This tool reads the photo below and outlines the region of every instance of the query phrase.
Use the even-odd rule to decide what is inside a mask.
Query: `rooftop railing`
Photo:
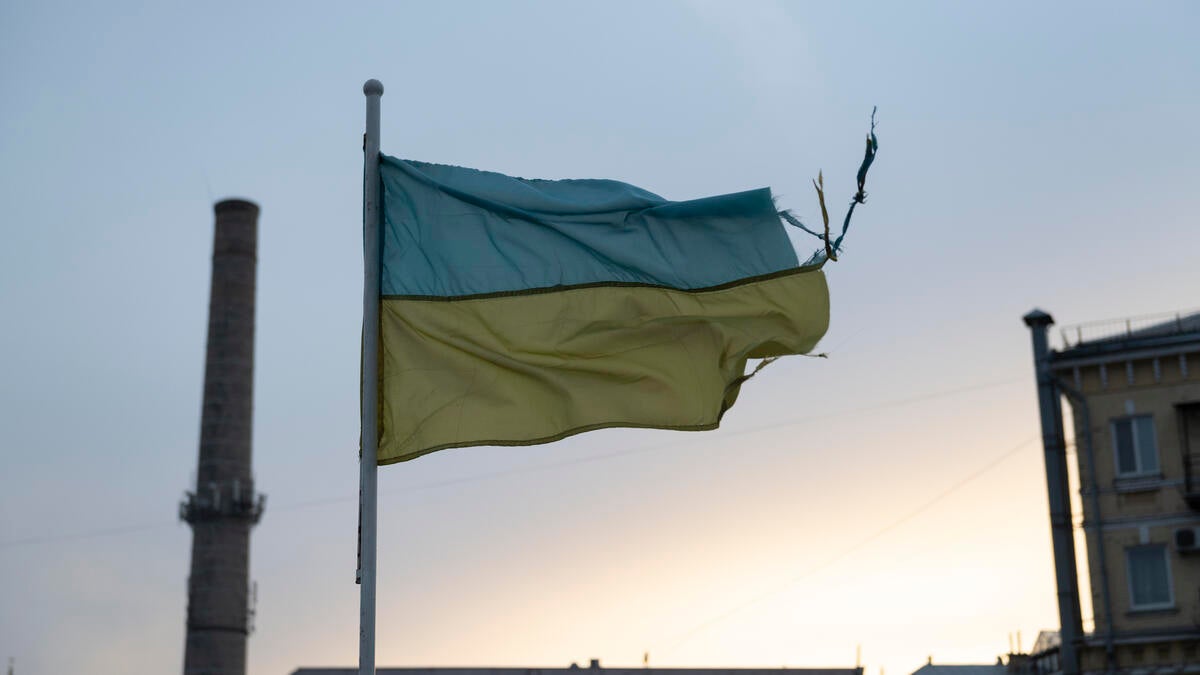
[[[1145,315],[1120,319],[1097,321],[1065,326],[1060,329],[1063,349],[1070,349],[1085,344],[1136,338],[1167,336],[1192,332],[1200,332],[1200,308],[1176,312]]]

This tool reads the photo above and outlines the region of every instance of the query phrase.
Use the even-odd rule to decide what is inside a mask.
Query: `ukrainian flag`
[[[737,397],[748,359],[807,353],[814,348],[828,327],[829,299],[820,255],[801,265],[786,234],[768,188],[676,203],[636,187],[610,180],[529,180],[494,173],[380,156],[382,215],[378,463],[387,465],[453,446],[540,444],[604,426],[696,430],[713,429]]]

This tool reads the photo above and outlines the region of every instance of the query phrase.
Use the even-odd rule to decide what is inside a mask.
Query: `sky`
[[[0,4],[0,227],[0,653],[21,675],[86,669],[97,675],[181,670],[190,532],[175,514],[196,467],[214,201],[236,195],[261,204],[253,466],[268,508],[251,541],[257,601],[248,672],[281,675],[303,665],[355,665],[358,635],[355,566],[361,258],[362,82],[382,80],[382,150],[391,155],[547,178],[592,177],[624,180],[676,200],[768,186],[807,223],[820,222],[810,180],[822,169],[833,204],[850,196],[872,107],[878,106],[879,154],[841,259],[827,267],[833,312],[821,359],[789,357],[758,374],[714,433],[608,429],[533,448],[458,448],[380,470],[378,661],[381,665],[563,666],[593,658],[615,665],[724,666],[853,666],[858,649],[868,673],[908,674],[926,661],[992,663],[1018,631],[1027,649],[1039,630],[1057,626],[1046,493],[1025,312],[1040,306],[1064,324],[1200,307],[1197,138],[1191,128],[1200,114],[1200,6],[1186,2],[650,2],[132,3],[117,1]]]

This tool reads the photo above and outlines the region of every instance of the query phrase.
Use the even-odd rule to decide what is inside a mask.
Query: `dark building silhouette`
[[[602,667],[597,659],[593,659],[588,666],[581,667],[573,663],[568,668],[518,667],[432,667],[380,668],[376,671],[378,675],[863,675],[863,667],[843,668],[664,668],[657,667],[617,668]],[[299,668],[291,675],[358,675],[358,668]]]
[[[243,675],[246,671],[246,643],[251,627],[248,580],[250,531],[262,514],[264,497],[255,493],[251,464],[257,230],[258,206],[245,200],[230,199],[216,203],[206,360],[198,463],[195,490],[187,493],[180,507],[180,517],[193,528],[193,542],[188,588],[184,675]]]

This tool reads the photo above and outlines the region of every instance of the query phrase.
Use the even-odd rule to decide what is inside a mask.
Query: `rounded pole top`
[[[384,93],[384,88],[381,82],[375,79],[369,79],[364,83],[363,88],[364,95],[369,96],[375,95],[380,96]]]

